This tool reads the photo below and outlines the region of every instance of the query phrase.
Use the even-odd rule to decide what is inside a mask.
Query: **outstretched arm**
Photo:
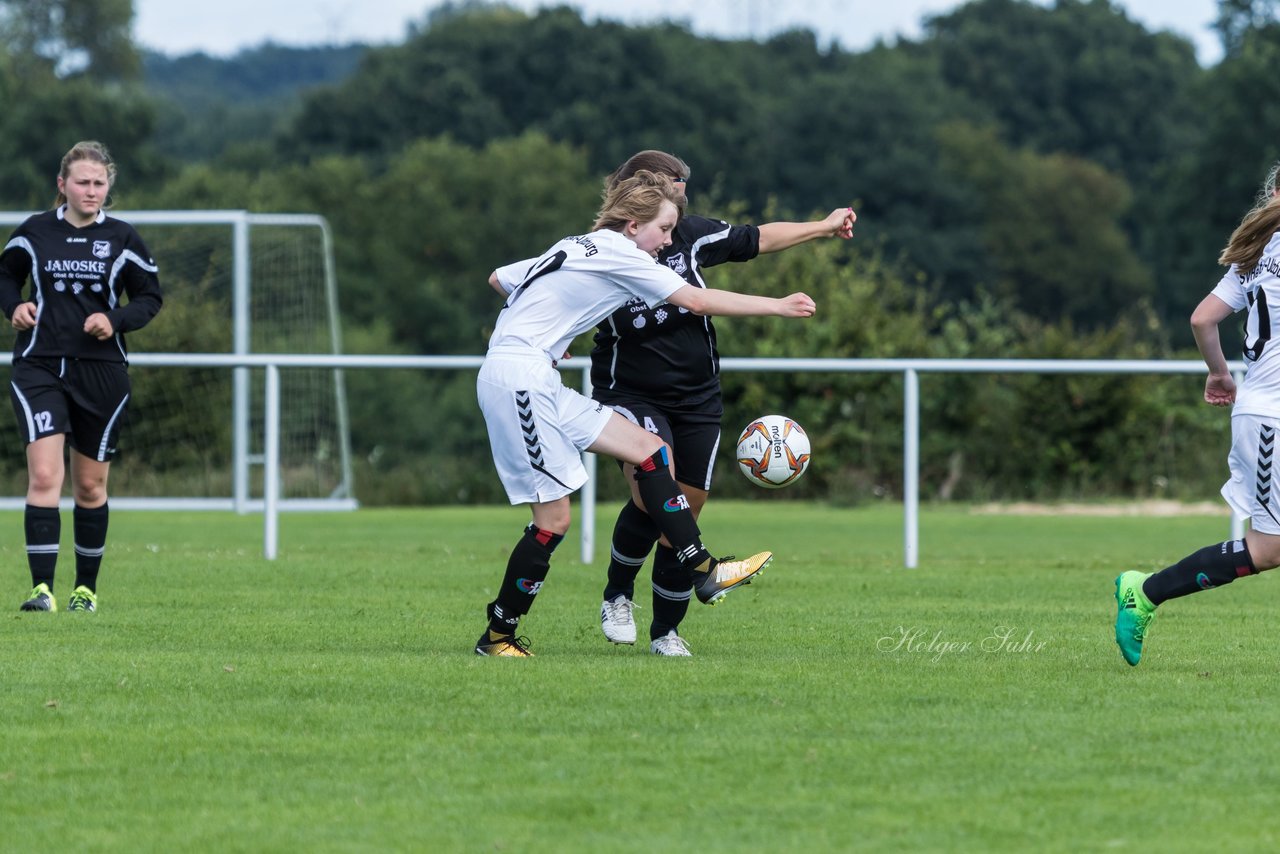
[[[666,299],[669,303],[685,308],[698,315],[730,316],[775,316],[801,318],[812,316],[816,309],[815,303],[808,295],[797,292],[782,298],[774,298],[743,294],[735,292],[684,285]]]
[[[781,251],[818,238],[838,236],[845,239],[852,237],[856,215],[851,207],[834,209],[825,219],[809,222],[779,222],[767,223],[760,226],[759,250],[761,254]]]
[[[1207,403],[1217,406],[1227,406],[1235,402],[1236,386],[1221,346],[1219,331],[1219,324],[1233,313],[1229,305],[1213,294],[1208,294],[1194,310],[1191,319],[1192,329],[1197,345],[1209,371],[1205,387],[1204,398]]]

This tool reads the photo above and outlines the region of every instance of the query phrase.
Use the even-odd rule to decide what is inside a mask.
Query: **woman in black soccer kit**
[[[591,355],[593,396],[658,435],[673,449],[676,478],[696,517],[707,498],[723,412],[715,331],[710,318],[697,316],[669,304],[650,308],[635,300],[616,311],[599,326]],[[699,216],[683,216],[658,260],[696,287],[706,287],[699,270],[729,261],[742,262],[822,237],[851,238],[856,217],[851,208],[838,208],[824,219],[811,222],[775,222],[759,226],[735,225]],[[635,578],[658,540],[657,528],[641,509],[629,500],[622,508],[615,525],[601,617],[602,630],[613,643],[635,643],[633,604]],[[653,567],[653,617],[651,625],[651,651],[663,655],[689,655],[687,647],[676,631],[689,606],[691,582],[670,548],[658,544]],[[636,153],[605,181],[608,188],[644,169],[668,177],[683,189],[691,171],[682,160],[666,152],[650,150]]]
[[[54,580],[61,530],[59,503],[65,476],[64,454],[69,443],[76,575],[68,610],[93,612],[97,607],[96,584],[108,528],[107,477],[130,392],[124,333],[144,327],[161,308],[162,298],[155,263],[133,227],[104,213],[117,170],[104,146],[90,141],[78,143],[62,158],[55,209],[28,218],[13,233],[0,255],[0,307],[16,331],[10,394],[27,457],[28,483],[24,521],[26,547],[33,588],[21,611],[55,611]],[[29,280],[31,288],[24,300],[23,287]]]

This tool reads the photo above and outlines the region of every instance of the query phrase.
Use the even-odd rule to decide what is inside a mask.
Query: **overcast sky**
[[[267,41],[293,46],[344,44],[352,42],[383,43],[403,41],[408,23],[421,21],[437,3],[430,0],[216,0],[196,4],[171,0],[135,0],[135,38],[146,47],[171,55],[201,51],[222,57]],[[813,30],[824,45],[834,42],[851,51],[863,50],[879,39],[891,41],[898,36],[918,37],[922,17],[947,11],[962,4],[943,0],[816,0],[783,3],[778,0],[562,0],[556,4],[527,0],[508,0],[512,5],[528,9],[549,5],[570,5],[582,10],[589,19],[604,17],[638,23],[667,18],[687,22],[700,34],[727,37],[763,36],[797,26]],[[1194,42],[1201,64],[1214,65],[1222,54],[1210,26],[1216,14],[1217,0],[1121,0],[1118,4],[1132,18],[1152,30],[1174,30]]]

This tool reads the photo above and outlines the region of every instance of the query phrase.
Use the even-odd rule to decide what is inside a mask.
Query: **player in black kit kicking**
[[[26,549],[33,590],[21,606],[22,611],[57,611],[53,589],[61,529],[59,502],[65,476],[64,453],[70,447],[76,577],[68,611],[97,611],[97,580],[108,529],[107,475],[130,394],[124,333],[144,327],[162,307],[162,297],[155,263],[133,227],[104,213],[117,170],[105,147],[96,142],[79,142],[62,158],[55,209],[30,217],[15,230],[0,254],[0,307],[16,331],[10,394],[26,451],[29,478],[24,517]],[[23,287],[29,280],[30,290],[24,301]]]
[[[723,413],[715,330],[709,317],[696,316],[668,303],[653,308],[633,300],[599,324],[591,356],[593,396],[664,440],[673,450],[676,479],[696,517],[707,499]],[[729,261],[740,262],[825,237],[851,238],[856,217],[851,208],[838,208],[820,221],[734,225],[700,216],[683,215],[673,232],[671,244],[658,253],[657,261],[675,271],[691,286],[705,288],[700,270]],[[631,644],[637,639],[633,615],[634,581],[659,537],[652,520],[630,500],[622,508],[615,525],[601,617],[602,631],[611,642]],[[653,563],[653,614],[650,633],[653,654],[687,656],[690,650],[676,631],[690,604],[691,581],[670,548],[659,543]],[[684,189],[691,170],[678,156],[650,149],[634,155],[606,180],[606,189],[644,169],[665,176]]]

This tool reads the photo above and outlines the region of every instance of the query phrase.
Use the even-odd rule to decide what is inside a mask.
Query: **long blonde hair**
[[[1277,178],[1280,173],[1280,161],[1272,166],[1264,182],[1254,206],[1244,217],[1231,236],[1219,257],[1218,262],[1226,266],[1235,265],[1239,273],[1248,275],[1257,266],[1269,242],[1280,228],[1280,196],[1277,192]]]
[[[62,158],[58,177],[64,180],[68,178],[70,167],[76,162],[83,160],[90,160],[103,165],[106,170],[109,185],[114,186],[117,172],[115,164],[105,145],[99,142],[90,140],[77,142]],[[67,202],[65,194],[59,191],[54,203],[55,208],[59,207]],[[105,202],[103,208],[110,207]]]
[[[592,230],[606,229],[620,231],[630,222],[648,223],[658,218],[663,202],[669,202],[677,207],[678,212],[682,212],[684,195],[668,177],[646,170],[639,170],[634,176],[618,182],[605,191],[602,205]]]

